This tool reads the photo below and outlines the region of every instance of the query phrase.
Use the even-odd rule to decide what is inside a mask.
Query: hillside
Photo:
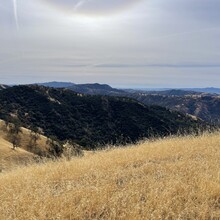
[[[10,127],[12,124],[4,123],[6,122],[0,119],[0,172],[4,172],[8,170],[13,169],[18,166],[38,162],[42,162],[51,159],[59,158],[63,158],[70,159],[77,156],[82,156],[89,152],[82,151],[81,147],[75,143],[71,142],[60,143],[45,136],[39,133],[35,133],[35,131],[30,130],[20,126],[20,132],[16,136],[19,140],[19,145],[15,149],[12,143],[13,143],[12,133],[10,133]]]
[[[10,139],[9,125],[6,125],[5,121],[1,120],[0,119],[0,168],[2,164],[1,160],[3,160],[7,163],[8,162],[12,164],[13,166],[13,160],[11,163],[9,159],[10,155],[17,157],[21,156],[21,158],[20,163],[23,160],[24,164],[26,160],[23,156],[27,155],[28,158],[36,158],[39,156],[50,157],[55,156],[52,150],[52,147],[48,141],[48,138],[43,135],[38,133],[37,135],[36,142],[33,141],[33,140],[35,133],[32,131],[28,129],[21,127],[20,131],[18,135],[20,142],[19,147],[14,150],[13,151],[13,146]],[[6,153],[4,153],[6,150],[9,155],[9,158]]]
[[[220,133],[196,137],[182,137],[163,139],[152,142],[144,142],[139,145],[97,152],[84,157],[67,162],[63,161],[32,166],[4,174],[0,174],[0,219],[15,219],[19,220],[28,219],[110,219],[144,219],[148,220],[169,219],[220,219],[220,180],[219,176],[220,158]]]
[[[21,148],[19,148],[15,150],[12,149],[12,144],[1,137],[0,138],[0,172],[7,170],[15,169],[15,168],[20,166],[23,165],[29,164],[35,160],[33,159],[37,156]]]
[[[139,93],[135,93],[130,96],[137,100],[147,105],[157,105],[162,106],[168,108],[172,110],[179,111],[186,114],[190,114],[200,118],[205,121],[217,124],[220,124],[220,96],[216,96],[205,94],[207,95],[198,94],[200,95],[171,95],[155,94]]]
[[[19,134],[20,144],[18,148],[14,149],[12,144],[10,141],[8,129],[4,121],[0,119],[0,171],[4,172],[3,171],[12,169],[21,165],[25,165],[35,161],[41,157],[38,156],[46,156],[44,157],[54,156],[50,150],[51,150],[51,146],[47,142],[47,138],[44,136],[39,134],[37,140],[35,144],[33,144],[32,139],[33,135],[32,131],[29,130],[24,128],[21,128],[21,132]]]
[[[79,94],[66,89],[58,89],[36,86],[17,86],[0,91],[0,118],[7,120],[15,119],[20,121],[21,125],[28,128],[38,127],[48,137],[54,136],[61,141],[71,140],[87,149],[93,149],[110,143],[115,144],[135,142],[142,138],[158,136],[162,136],[184,132],[185,133],[195,131],[206,126],[203,122],[184,115],[180,113],[171,111],[161,107],[153,106],[149,107],[142,104],[131,99],[115,97],[93,96]]]
[[[220,112],[218,111],[220,104],[220,99],[218,94],[220,89],[214,88],[207,88],[201,89],[197,88],[193,89],[170,89],[150,91],[145,91],[130,89],[121,90],[113,88],[108,85],[104,85],[96,83],[92,84],[75,84],[65,87],[73,91],[85,94],[96,95],[104,95],[120,97],[120,96],[125,97],[132,98],[146,105],[156,105],[164,107],[172,110],[181,112],[185,114],[189,114],[199,118],[210,123],[220,124]],[[54,85],[52,83],[47,85]],[[53,86],[56,87],[56,85]]]

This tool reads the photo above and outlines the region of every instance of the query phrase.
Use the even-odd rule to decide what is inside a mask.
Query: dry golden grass
[[[50,162],[42,165],[36,165],[19,169],[0,175],[0,220],[25,220],[79,219],[185,219],[220,219],[220,134],[208,134],[197,137],[170,138],[153,142],[140,143],[139,146],[102,151],[69,161]]]
[[[37,146],[36,146],[32,149],[30,149],[29,145],[31,137],[30,138],[31,131],[27,129],[22,127],[21,129],[22,133],[20,134],[21,138],[21,146],[20,148],[33,153],[41,151],[43,153],[47,153],[49,149],[49,145],[47,143],[47,137],[43,136],[44,135],[39,135],[39,140],[37,140]],[[0,137],[5,140],[7,140],[7,136],[8,132],[6,128],[5,123],[3,120],[0,120]],[[1,145],[1,141],[0,143]],[[1,150],[0,152],[1,154]]]
[[[28,164],[32,161],[34,161],[34,154],[31,153],[24,150],[20,148],[15,150],[11,149],[13,148],[12,144],[0,137],[0,172],[2,172],[8,170],[13,169],[22,165],[24,165]]]
[[[9,142],[8,137],[8,132],[4,121],[0,119],[0,172],[3,172],[23,166],[34,163],[35,161],[39,159],[35,153],[38,152],[47,153],[49,149],[49,145],[47,143],[47,139],[44,135],[39,135],[39,140],[37,140],[37,142],[36,146],[32,147],[32,149],[30,149],[29,145],[31,138],[30,133],[31,135],[31,131],[25,128],[21,128],[22,132],[20,135],[21,139],[21,146],[15,150],[13,150],[13,145]]]

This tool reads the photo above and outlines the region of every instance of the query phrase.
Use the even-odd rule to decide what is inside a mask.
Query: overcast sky
[[[157,87],[220,87],[220,0],[214,0],[80,0],[0,0],[0,83],[12,84],[17,83],[28,83],[50,81],[71,81],[77,83],[84,83],[93,82],[106,83],[116,87]]]

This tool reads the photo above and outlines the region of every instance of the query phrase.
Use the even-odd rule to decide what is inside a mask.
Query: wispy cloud
[[[17,0],[13,0],[13,4],[14,16],[16,27],[18,30],[19,28],[18,16],[17,9]]]
[[[75,5],[74,7],[74,11],[76,11],[82,7],[85,3],[89,1],[90,0],[79,0]]]
[[[220,64],[198,64],[200,63],[196,64],[197,63],[193,64],[162,64],[159,63],[155,64],[102,64],[94,65],[94,67],[101,68],[148,68],[146,67],[153,68],[220,68]]]

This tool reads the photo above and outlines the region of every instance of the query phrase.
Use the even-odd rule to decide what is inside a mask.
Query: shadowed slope
[[[168,110],[164,108],[156,106],[146,106],[132,99],[116,97],[98,96],[83,95],[66,89],[57,89],[35,86],[18,86],[0,91],[0,117],[8,121],[12,116],[17,118],[23,126],[28,128],[39,127],[47,137],[53,136],[62,141],[70,139],[80,145],[87,149],[93,149],[110,143],[117,144],[133,143],[143,138],[148,138],[154,136],[163,136],[173,134],[180,132],[191,132],[206,127],[206,124],[199,120],[195,120],[185,115],[178,112]]]

